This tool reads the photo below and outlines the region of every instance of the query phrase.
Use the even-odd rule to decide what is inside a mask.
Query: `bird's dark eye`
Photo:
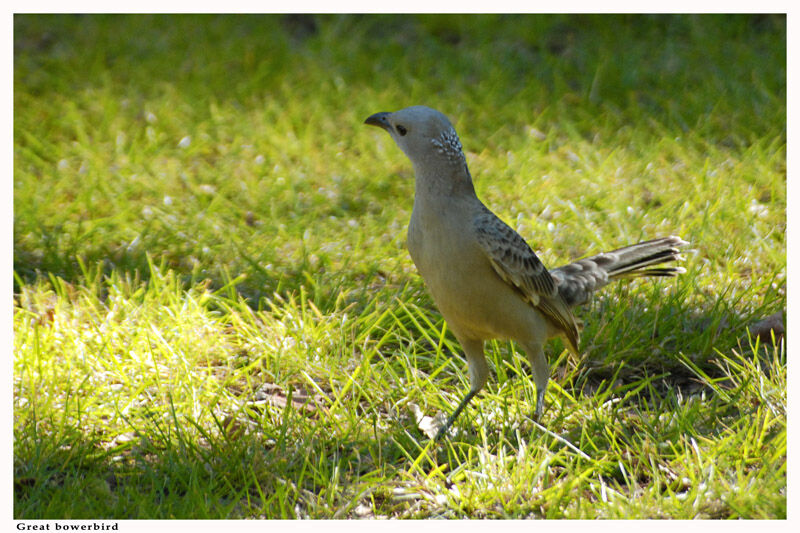
[[[403,126],[398,124],[396,127],[397,132],[402,136],[405,136],[407,132],[407,129]]]

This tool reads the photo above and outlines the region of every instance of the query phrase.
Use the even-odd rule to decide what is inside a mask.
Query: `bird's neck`
[[[433,173],[415,165],[415,195],[416,199],[425,198],[460,197],[476,197],[474,186],[466,162],[462,160],[461,162],[444,166],[439,166]]]

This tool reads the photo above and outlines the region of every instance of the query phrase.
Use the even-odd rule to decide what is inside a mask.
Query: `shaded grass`
[[[14,344],[15,518],[45,518],[640,517],[786,517],[785,351],[747,335],[756,320],[785,309],[786,247],[785,16],[247,16],[19,16],[15,16]],[[578,314],[585,320],[581,359],[568,357],[556,340],[548,348],[554,370],[543,427],[528,419],[535,396],[526,365],[512,343],[490,343],[491,383],[457,422],[455,438],[434,447],[420,431],[415,415],[450,411],[467,388],[466,365],[407,256],[404,243],[413,190],[410,166],[388,139],[361,127],[366,115],[418,103],[439,108],[456,121],[480,197],[526,237],[547,266],[661,234],[680,234],[696,248],[677,281],[612,286]]]

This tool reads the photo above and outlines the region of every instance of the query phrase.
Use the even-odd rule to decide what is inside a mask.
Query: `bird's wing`
[[[525,301],[539,310],[555,325],[562,330],[571,347],[577,352],[579,333],[578,323],[567,305],[559,294],[556,282],[523,238],[488,209],[484,209],[473,221],[477,241],[494,269],[501,279],[516,289]]]

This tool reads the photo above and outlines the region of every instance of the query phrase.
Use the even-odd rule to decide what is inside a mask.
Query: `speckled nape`
[[[454,162],[460,162],[464,160],[464,156],[462,150],[462,146],[455,130],[451,127],[444,130],[439,137],[431,139],[431,143],[435,146],[439,154],[446,156],[449,159]]]

